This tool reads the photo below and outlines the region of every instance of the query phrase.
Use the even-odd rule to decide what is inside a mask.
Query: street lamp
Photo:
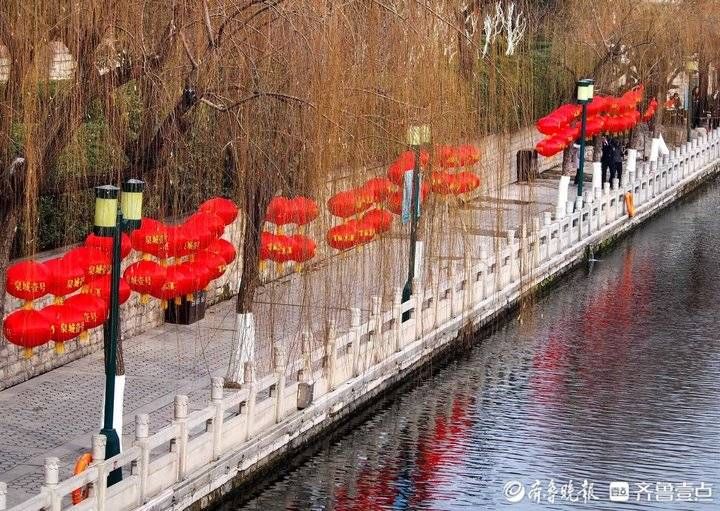
[[[103,427],[101,433],[107,438],[105,458],[110,458],[120,453],[120,440],[113,424],[114,416],[115,382],[117,359],[117,343],[119,335],[119,288],[121,268],[121,232],[129,232],[139,227],[142,213],[142,198],[145,182],[131,178],[123,184],[120,211],[118,211],[118,201],[119,189],[111,185],[99,186],[95,188],[95,217],[93,231],[97,236],[113,237],[109,316],[104,325],[105,383],[105,395]],[[114,484],[122,480],[122,472],[119,467],[108,474],[108,485]]]
[[[410,209],[410,221],[411,225],[408,276],[407,280],[403,289],[402,298],[403,303],[409,300],[413,292],[413,287],[412,282],[414,278],[417,238],[417,229],[420,183],[420,154],[421,146],[430,143],[430,127],[426,125],[410,127],[407,132],[407,143],[414,152],[414,162],[412,178],[412,189]],[[402,321],[406,321],[410,316],[409,310],[402,315]]]
[[[576,82],[577,92],[577,101],[582,107],[581,123],[580,142],[579,167],[577,172],[578,182],[578,198],[582,199],[583,193],[584,171],[585,149],[586,128],[587,114],[587,105],[592,101],[594,92],[594,81],[591,79],[581,79]]]

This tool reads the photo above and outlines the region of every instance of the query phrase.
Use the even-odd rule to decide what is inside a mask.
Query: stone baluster
[[[176,395],[174,401],[174,422],[178,427],[178,435],[175,441],[175,447],[177,451],[178,459],[178,472],[177,476],[179,481],[183,480],[187,474],[187,452],[188,436],[189,436],[187,423],[188,409],[188,396],[184,395]]]
[[[246,362],[244,370],[244,381],[242,385],[243,389],[247,390],[247,399],[245,408],[246,412],[246,419],[244,437],[245,442],[254,434],[255,413],[256,400],[257,392],[257,385],[255,381],[253,363],[251,362]]]
[[[279,423],[282,419],[284,415],[284,400],[286,380],[285,370],[286,368],[286,358],[284,349],[278,346],[275,346],[275,352],[274,361],[275,359],[274,369],[276,377],[276,382],[274,386],[274,391],[271,391],[271,395],[275,400],[275,422]]]
[[[214,410],[214,415],[211,421],[213,443],[212,444],[213,460],[218,460],[222,453],[224,421],[223,397],[224,393],[224,379],[221,377],[211,377],[211,397],[210,395],[211,405]]]
[[[337,379],[337,360],[338,354],[336,321],[332,319],[327,321],[326,336],[326,352],[328,387],[329,391],[336,389]]]
[[[101,434],[96,434],[92,436],[92,460],[91,465],[97,468],[98,474],[97,479],[92,485],[90,493],[95,499],[95,511],[105,511],[106,507],[107,491],[107,480],[108,472],[105,463],[104,464],[107,442],[107,438]]]
[[[382,298],[379,296],[372,296],[371,301],[371,326],[372,330],[368,339],[367,358],[367,366],[368,368],[381,360],[382,342],[382,328],[383,324],[382,311]]]
[[[401,310],[402,304],[402,287],[396,287],[393,296],[393,303],[392,307],[393,313],[393,330],[394,348],[395,352],[399,352],[403,349],[402,328],[402,314]]]
[[[413,281],[414,308],[415,330],[415,340],[421,340],[423,333],[423,315],[424,293],[424,288],[422,287],[419,279],[415,278]]]
[[[134,463],[132,467],[132,473],[138,477],[139,487],[139,506],[146,502],[150,459],[150,449],[148,445],[149,431],[149,415],[145,413],[135,415],[135,438],[134,445],[139,448],[140,453],[138,459]]]
[[[351,308],[350,329],[351,339],[350,350],[351,348],[352,371],[352,376],[357,377],[360,373],[359,355],[360,337],[359,328],[360,330],[361,312],[359,308]]]
[[[49,494],[50,506],[46,511],[61,511],[62,507],[62,497],[57,493],[57,489],[59,482],[59,458],[55,457],[47,457],[45,460],[44,470],[45,480],[41,491]]]

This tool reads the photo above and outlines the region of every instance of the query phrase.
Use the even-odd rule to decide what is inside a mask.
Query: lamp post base
[[[107,429],[103,428],[100,433],[105,436],[107,440],[106,446],[105,459],[108,459],[120,453],[120,443],[118,435],[114,428]],[[110,486],[122,481],[122,468],[117,468],[109,473],[107,480],[107,485]]]
[[[409,301],[412,295],[412,285],[411,281],[407,281],[403,289],[402,296],[402,303]],[[410,310],[403,312],[402,317],[402,323],[410,319]]]

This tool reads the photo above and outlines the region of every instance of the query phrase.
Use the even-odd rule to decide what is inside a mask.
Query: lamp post
[[[581,79],[576,82],[577,94],[577,102],[582,106],[580,144],[579,165],[577,173],[578,181],[578,187],[577,192],[578,198],[582,199],[583,195],[584,171],[585,149],[586,128],[587,114],[587,105],[593,100],[594,82],[592,79]]]
[[[421,146],[430,142],[430,127],[426,125],[410,127],[407,132],[407,142],[414,153],[414,163],[412,177],[412,188],[410,210],[410,222],[411,226],[409,256],[408,277],[403,289],[402,298],[403,303],[409,300],[413,292],[413,287],[412,282],[415,275],[415,267],[417,236],[418,213],[420,184],[420,155]],[[402,321],[408,320],[411,314],[407,310],[402,317]]]
[[[105,392],[103,426],[101,433],[107,438],[105,458],[110,458],[120,453],[120,441],[114,426],[115,381],[117,362],[117,344],[119,333],[119,290],[121,267],[121,232],[129,232],[139,227],[141,219],[144,182],[136,179],[130,179],[123,184],[121,206],[118,212],[118,201],[119,189],[111,185],[95,187],[95,215],[93,233],[98,236],[112,237],[111,272],[109,315],[103,329],[105,364]],[[108,474],[108,485],[114,484],[122,480],[122,472],[119,467]]]
[[[688,77],[687,113],[687,120],[686,124],[687,136],[687,142],[691,142],[691,138],[693,126],[692,127],[694,112],[694,106],[693,88],[694,90],[693,82],[694,74],[698,69],[697,63],[691,59],[686,62],[686,70]]]

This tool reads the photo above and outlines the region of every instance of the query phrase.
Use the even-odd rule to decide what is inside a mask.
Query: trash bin
[[[185,297],[182,298],[180,304],[176,304],[173,300],[169,300],[168,307],[165,312],[165,321],[168,323],[186,325],[192,324],[204,318],[206,309],[206,291],[196,292],[192,302]]]
[[[529,181],[538,177],[538,154],[536,150],[521,150],[517,152],[516,162],[517,174],[517,182]]]

